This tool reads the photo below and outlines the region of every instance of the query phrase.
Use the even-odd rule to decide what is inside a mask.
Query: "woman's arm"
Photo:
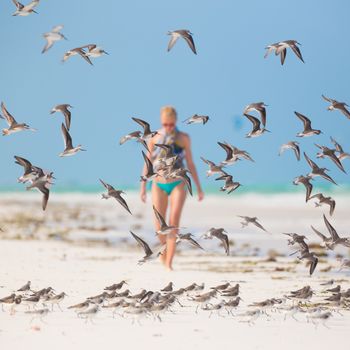
[[[145,203],[147,198],[146,183],[147,185],[146,181],[141,181],[140,190],[140,195],[141,201]],[[154,144],[153,137],[149,142],[147,146],[148,146],[149,152],[147,152],[147,157],[150,158],[154,148]],[[147,169],[146,164],[144,164],[141,175],[145,175],[147,171]]]
[[[195,165],[193,161],[191,146],[191,141],[189,136],[188,135],[184,135],[184,139],[185,157],[188,169],[190,172],[195,183],[197,190],[198,196],[198,200],[201,201],[204,197],[204,193],[202,189]]]

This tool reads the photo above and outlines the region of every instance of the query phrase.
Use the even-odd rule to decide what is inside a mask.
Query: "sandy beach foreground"
[[[340,272],[335,254],[323,255],[314,275],[310,277],[305,263],[298,263],[294,257],[287,257],[291,250],[281,232],[299,232],[308,236],[311,242],[319,243],[310,230],[310,223],[323,231],[322,214],[326,209],[314,208],[313,203],[305,204],[302,195],[257,196],[250,195],[228,199],[223,197],[208,197],[205,204],[190,200],[182,224],[198,236],[212,226],[226,228],[232,240],[232,256],[224,256],[222,247],[216,242],[201,242],[207,251],[203,252],[183,247],[176,258],[175,271],[167,273],[156,260],[138,267],[137,262],[143,253],[128,234],[130,228],[151,242],[155,242],[152,226],[150,207],[139,204],[136,195],[127,196],[135,218],[128,215],[112,201],[103,201],[96,195],[60,195],[53,198],[47,213],[40,212],[39,199],[32,195],[23,197],[14,194],[1,196],[0,217],[4,231],[0,243],[0,298],[9,295],[31,279],[33,291],[52,286],[57,294],[64,291],[67,295],[62,302],[46,315],[42,317],[26,313],[29,307],[21,303],[12,312],[7,304],[0,314],[0,337],[2,347],[14,349],[74,348],[90,349],[103,346],[113,346],[134,349],[145,347],[174,349],[179,347],[209,349],[216,347],[230,346],[242,349],[305,349],[314,346],[317,340],[317,349],[328,349],[336,344],[340,347],[347,347],[350,322],[350,306],[325,305],[325,298],[332,296],[321,283],[334,279],[333,287],[340,284],[343,291],[350,288],[350,274],[345,270]],[[103,308],[109,301],[100,304],[100,311],[91,319],[86,320],[67,307],[103,292],[104,287],[125,279],[129,283],[120,290],[130,289],[132,295],[143,289],[158,291],[172,280],[175,291],[192,283],[205,284],[204,291],[185,293],[178,297],[179,301],[160,314],[161,321],[152,313],[140,317],[117,310],[114,315],[111,309]],[[206,292],[228,280],[233,285],[239,282],[241,302],[229,315],[225,309],[211,313],[200,308],[196,314],[197,303],[190,299],[194,294]],[[347,232],[348,223],[347,210],[350,201],[346,196],[339,196],[335,216],[330,219],[344,236]],[[314,294],[310,300],[304,301],[303,312],[290,309],[298,302],[285,297],[289,292],[310,284]],[[241,229],[237,214],[258,216],[271,233],[261,232],[254,228]],[[265,308],[249,306],[269,298],[281,299],[277,306]],[[333,313],[325,323],[316,317],[325,311],[311,311],[320,305]],[[218,304],[223,298],[219,292],[209,303]],[[340,249],[337,254],[348,255],[348,251]],[[46,307],[39,302],[35,309]],[[251,315],[251,310],[259,310],[257,314]]]

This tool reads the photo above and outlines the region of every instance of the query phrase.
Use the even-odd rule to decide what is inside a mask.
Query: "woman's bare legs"
[[[180,220],[182,211],[186,197],[186,192],[185,187],[183,182],[174,188],[170,196],[170,209],[169,222],[169,226],[180,226]],[[176,230],[167,235],[167,246],[165,262],[166,267],[170,270],[172,270],[172,263],[176,248],[176,238],[177,230]]]
[[[155,182],[153,182],[152,187],[152,202],[155,207],[160,214],[164,217],[166,217],[166,213],[168,204],[168,195],[162,190],[157,186]],[[164,235],[158,235],[159,241],[160,239],[161,244],[165,244],[166,242],[166,236]],[[161,256],[161,260],[165,265],[166,261],[167,251],[165,250]],[[154,219],[156,231],[158,231],[160,227],[158,221],[154,215]]]

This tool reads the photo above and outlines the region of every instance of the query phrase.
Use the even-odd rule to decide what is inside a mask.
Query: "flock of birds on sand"
[[[325,281],[321,283],[321,290],[316,291],[307,285],[299,289],[287,292],[281,296],[253,302],[242,307],[241,288],[240,283],[232,284],[230,281],[205,289],[205,283],[199,283],[194,282],[187,286],[175,289],[174,282],[169,282],[164,288],[155,291],[142,289],[134,293],[124,287],[128,285],[126,280],[121,281],[105,287],[101,293],[89,297],[71,305],[61,307],[68,295],[64,292],[57,293],[52,287],[46,287],[39,290],[33,290],[30,281],[9,295],[0,299],[1,306],[3,311],[7,310],[12,315],[21,310],[31,318],[30,322],[38,319],[45,323],[44,317],[58,309],[62,312],[72,311],[80,318],[94,323],[94,318],[103,311],[106,316],[127,319],[140,324],[140,318],[148,318],[161,322],[164,316],[181,313],[190,308],[196,313],[208,313],[208,318],[215,314],[220,317],[229,317],[252,325],[259,317],[263,316],[270,320],[277,312],[283,315],[285,320],[290,317],[297,321],[303,321],[298,315],[305,315],[307,322],[312,322],[316,327],[321,324],[328,328],[326,323],[336,312],[341,315],[341,310],[349,310],[350,304],[350,288],[344,290],[340,284],[336,285],[334,280]],[[311,298],[316,295],[320,301],[311,302]]]
[[[126,282],[122,281],[106,288],[102,294],[88,298],[79,304],[70,306],[79,316],[89,319],[102,309],[112,309],[114,314],[140,316],[150,315],[161,321],[160,314],[171,311],[174,304],[181,305],[185,298],[210,313],[226,310],[229,315],[238,308],[241,300],[239,296],[239,285],[232,286],[229,282],[211,289],[205,293],[199,293],[205,286],[194,283],[187,287],[174,290],[172,282],[163,289],[155,292],[145,290],[133,295],[129,290],[119,291]],[[250,322],[267,310],[306,311],[308,318],[323,321],[331,316],[327,304],[349,306],[350,290],[342,291],[340,285],[325,292],[332,294],[325,299],[326,304],[321,304],[305,310],[301,301],[308,301],[315,292],[308,285],[281,298],[274,298],[252,304],[253,309],[240,316],[247,316]],[[34,305],[42,304],[42,308],[34,309],[25,311],[34,317],[42,317],[49,312],[47,305],[58,306],[65,297],[65,293],[56,294],[51,287],[33,292],[29,282],[15,293],[0,299],[2,305],[11,305],[11,311],[21,304]],[[192,196],[192,187],[188,169],[175,167],[177,157],[170,146],[156,143],[156,147],[162,148],[164,156],[156,160],[156,164],[142,151],[147,170],[140,181],[149,181],[159,176],[165,179],[182,179]],[[225,159],[217,163],[207,159],[201,158],[208,166],[207,177],[218,176],[216,180],[225,182],[220,190],[230,194],[241,186],[227,171],[228,167],[242,160],[254,161],[248,152],[226,142],[217,142],[226,154]],[[46,209],[54,176],[54,172],[46,171],[20,156],[15,156],[15,163],[23,167],[24,173],[18,179],[19,183],[28,184],[27,190],[35,188],[43,194],[42,209]],[[296,186],[302,184],[306,189],[306,202],[312,199],[318,200],[315,206],[328,205],[330,217],[334,212],[336,203],[334,199],[321,193],[312,194],[313,186],[311,180],[320,177],[336,185],[335,181],[328,173],[328,169],[321,167],[303,151],[304,157],[311,170],[308,174],[296,177],[293,182]],[[246,138],[259,137],[267,132],[267,105],[263,102],[247,104],[242,113],[252,124],[252,129],[246,134]],[[73,146],[73,141],[70,133],[71,123],[71,104],[60,104],[52,108],[51,114],[61,113],[64,118],[61,128],[65,147],[59,157],[73,156],[84,150],[82,145]],[[295,233],[284,233],[288,238],[288,245],[297,246],[298,259],[309,262],[311,276],[314,272],[318,262],[318,256],[311,251],[306,241],[308,237]],[[328,158],[344,173],[343,161],[350,156],[335,139],[331,137],[332,146],[315,144],[318,149],[317,158]],[[333,250],[340,245],[350,248],[350,237],[340,237],[325,215],[323,215],[325,225],[329,233],[329,237],[311,225],[312,230],[321,240],[326,249]],[[137,141],[148,151],[148,141],[160,132],[153,131],[147,121],[135,117],[131,119],[143,129],[131,132],[120,139],[120,145],[131,140]],[[191,233],[181,233],[182,228],[168,225],[164,217],[153,207],[154,213],[160,227],[156,234],[166,235],[175,230],[177,234],[177,242],[186,242],[198,249],[203,249]],[[276,56],[280,55],[281,65],[285,63],[287,51],[291,50],[299,60],[304,61],[296,40],[287,40],[266,46],[265,57],[274,52]],[[77,55],[92,65],[92,59],[108,53],[93,43],[72,49],[64,53],[63,62]],[[2,117],[9,126],[1,131],[5,137],[21,131],[36,131],[26,123],[18,122],[2,101],[1,105]],[[193,53],[197,54],[191,31],[185,30],[176,30],[168,33],[170,37],[168,52],[173,48],[178,39],[184,39]],[[159,257],[165,249],[163,245],[152,250],[144,240],[133,232],[129,232],[143,249],[146,255],[139,261],[140,264]],[[101,184],[108,191],[101,195],[103,199],[113,198],[132,215],[126,200],[121,196],[125,193],[100,179]],[[303,128],[296,136],[300,138],[320,135],[323,131],[313,128],[310,118],[295,110],[296,117],[302,122]],[[224,228],[211,228],[201,238],[206,239],[218,239],[222,244],[226,254],[230,254],[229,238]],[[58,41],[67,39],[61,32],[63,25],[53,27],[52,31],[43,34],[47,42],[41,53],[47,52]],[[341,112],[346,118],[350,119],[350,114],[347,104],[322,95],[323,99],[329,103],[328,110]],[[33,14],[40,1],[35,0],[26,5],[14,0],[16,7],[15,16],[25,16]],[[288,150],[293,150],[297,161],[301,160],[300,142],[289,141],[281,146],[279,155]],[[243,227],[254,225],[263,231],[268,232],[259,221],[257,217],[240,216]],[[208,116],[196,114],[184,121],[187,125],[198,124],[206,124],[209,120]],[[350,268],[350,260],[343,259],[341,268]],[[286,305],[287,300],[297,300],[298,304]],[[212,303],[213,298],[221,298],[220,303]]]

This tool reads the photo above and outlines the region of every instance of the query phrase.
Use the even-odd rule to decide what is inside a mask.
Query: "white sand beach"
[[[166,272],[158,261],[152,261],[141,266],[136,263],[144,253],[131,238],[129,232],[130,228],[151,243],[157,243],[152,228],[151,206],[140,204],[136,194],[126,196],[134,217],[132,217],[112,200],[104,201],[96,194],[53,194],[46,213],[40,211],[40,197],[37,193],[0,195],[0,216],[3,231],[0,246],[0,297],[7,296],[30,280],[34,291],[51,285],[57,294],[64,291],[67,295],[60,305],[63,311],[56,307],[42,318],[27,314],[28,307],[22,303],[11,313],[8,304],[0,314],[0,337],[2,347],[16,349],[72,348],[91,349],[108,346],[136,349],[146,346],[154,349],[179,347],[208,349],[219,346],[230,346],[245,349],[302,349],[314,346],[317,339],[317,349],[328,349],[336,344],[345,349],[347,345],[350,322],[350,306],[329,306],[333,316],[323,324],[318,318],[308,323],[307,319],[324,311],[306,312],[331,295],[319,284],[334,278],[333,288],[340,283],[343,291],[350,287],[350,274],[345,270],[340,272],[336,254],[349,255],[347,249],[337,249],[335,253],[322,256],[313,277],[308,276],[308,267],[287,255],[293,251],[282,232],[296,232],[307,235],[310,243],[321,243],[309,228],[311,224],[326,233],[321,214],[328,208],[315,208],[313,203],[305,204],[303,194],[225,196],[208,196],[202,204],[192,199],[188,201],[182,225],[198,237],[212,226],[226,228],[232,241],[232,254],[227,258],[217,241],[198,241],[206,248],[205,252],[182,246],[176,258],[173,272]],[[214,286],[230,280],[232,285],[239,283],[241,303],[230,316],[224,309],[218,314],[203,310],[195,312],[197,304],[189,299],[193,292],[178,297],[182,307],[176,303],[167,311],[160,314],[161,322],[150,315],[137,318],[118,309],[113,317],[111,310],[103,308],[88,322],[66,307],[103,292],[104,287],[124,279],[129,283],[126,287],[134,294],[143,289],[157,291],[173,280],[175,290],[195,282],[205,284],[204,293]],[[346,195],[337,195],[337,207],[331,220],[340,234],[347,235],[349,199]],[[309,284],[315,293],[303,308],[304,312],[293,312],[288,309],[297,302],[284,297],[294,290],[301,288]],[[283,299],[275,308],[261,309],[256,317],[246,315],[247,311],[256,310],[250,304],[269,298]],[[270,233],[266,233],[254,227],[242,229],[237,215],[255,215]],[[224,299],[219,294],[209,302],[215,304]],[[39,301],[36,310],[45,307]]]

